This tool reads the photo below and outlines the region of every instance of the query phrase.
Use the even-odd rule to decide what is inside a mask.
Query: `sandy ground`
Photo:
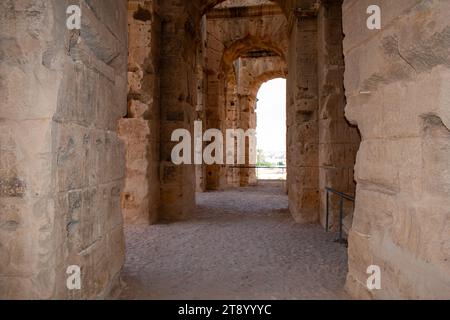
[[[261,186],[252,188],[242,188],[229,191],[199,194],[197,199],[198,207],[192,220],[165,225],[145,226],[126,226],[127,258],[123,276],[126,286],[121,296],[122,299],[343,299],[348,298],[343,289],[346,273],[346,247],[334,242],[336,234],[328,234],[319,226],[295,224],[287,211],[287,198],[278,187]]]
[[[284,180],[284,182],[287,178],[287,174],[285,169],[275,168],[258,168],[256,171],[257,178],[261,180]]]

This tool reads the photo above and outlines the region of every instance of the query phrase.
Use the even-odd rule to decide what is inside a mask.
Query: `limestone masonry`
[[[450,299],[450,0],[275,0],[1,0],[0,11],[0,299],[100,299],[116,297],[122,288],[121,273],[125,259],[124,224],[141,226],[190,220],[196,209],[196,192],[213,192],[257,185],[249,142],[245,148],[245,165],[213,164],[175,164],[171,154],[178,142],[171,140],[174,130],[185,129],[195,137],[194,123],[201,123],[204,130],[252,130],[257,129],[257,94],[262,84],[276,78],[286,78],[287,174],[286,188],[290,214],[296,223],[326,226],[327,186],[356,198],[355,204],[344,202],[343,211],[348,233],[348,271],[345,289],[353,299]],[[329,197],[330,225],[333,232],[339,229],[340,198],[334,195]],[[80,266],[82,277],[82,290],[67,289],[68,266]],[[367,268],[372,265],[381,267],[382,289],[369,290]],[[77,5],[82,10],[80,29],[67,29],[68,6]],[[368,6],[380,7],[380,28],[368,28]]]

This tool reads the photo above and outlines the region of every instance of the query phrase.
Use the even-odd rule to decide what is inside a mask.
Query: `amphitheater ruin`
[[[450,0],[29,0],[1,0],[0,11],[0,299],[195,299],[199,298],[326,299],[450,299]],[[286,79],[287,181],[281,186],[259,182],[246,144],[245,164],[201,163],[173,163],[172,152],[177,143],[171,135],[175,130],[184,129],[195,137],[194,124],[200,122],[205,130],[257,130],[257,94],[262,84],[276,78]],[[382,284],[375,289],[367,285],[372,266],[378,267]],[[348,246],[333,241],[343,219]],[[71,288],[67,278],[78,271],[79,278]],[[350,196],[355,202],[345,201],[339,194]]]

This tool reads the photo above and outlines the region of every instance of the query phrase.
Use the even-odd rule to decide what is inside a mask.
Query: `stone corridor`
[[[347,259],[345,246],[335,243],[336,233],[326,233],[319,225],[303,225],[295,224],[287,209],[288,199],[279,186],[263,185],[263,186],[232,189],[227,191],[202,193],[198,194],[197,201],[198,205],[192,219],[188,221],[150,226],[125,226],[127,256],[123,274],[125,287],[121,299],[247,299],[338,299],[349,298],[344,291],[344,287],[347,270]]]
[[[346,293],[353,299],[450,299],[450,0],[0,0],[0,299],[107,299],[115,295],[123,277],[128,286],[122,298],[341,298]],[[286,196],[271,188],[250,188],[256,181],[250,135],[258,123],[257,92],[263,83],[275,78],[286,78]],[[333,243],[334,236],[323,232],[328,207],[332,231],[345,219],[348,232],[348,250]],[[174,151],[181,142],[174,133],[180,130],[188,134],[182,158],[192,156],[199,161],[174,162]],[[368,271],[376,266],[383,283],[377,288],[367,285]],[[341,202],[338,196],[326,197],[330,187],[355,199],[354,205]],[[242,139],[226,135],[228,130],[238,131]],[[208,151],[216,161],[200,161]],[[68,283],[72,276],[78,277],[79,286]]]

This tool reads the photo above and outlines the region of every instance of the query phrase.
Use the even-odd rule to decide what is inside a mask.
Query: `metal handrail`
[[[229,168],[248,169],[256,169],[256,173],[257,177],[259,174],[259,169],[281,169],[282,171],[282,175],[286,174],[287,168],[286,166],[272,166],[274,167],[266,166],[259,166],[239,165],[224,165],[224,167]],[[277,180],[263,180],[266,181],[281,181],[284,189],[286,183],[286,179],[279,179]],[[258,181],[264,181],[256,179],[258,184]]]
[[[325,187],[326,193],[326,232],[330,231],[329,230],[329,194],[331,193],[339,196],[340,198],[340,207],[339,228],[339,238],[336,242],[342,243],[346,243],[345,239],[343,239],[343,223],[344,207],[343,205],[345,200],[351,201],[354,205],[355,201],[355,197],[344,193],[329,187]]]
[[[273,167],[265,166],[254,166],[236,165],[225,165],[225,167],[236,168],[253,169],[285,169],[288,167],[277,166]]]

